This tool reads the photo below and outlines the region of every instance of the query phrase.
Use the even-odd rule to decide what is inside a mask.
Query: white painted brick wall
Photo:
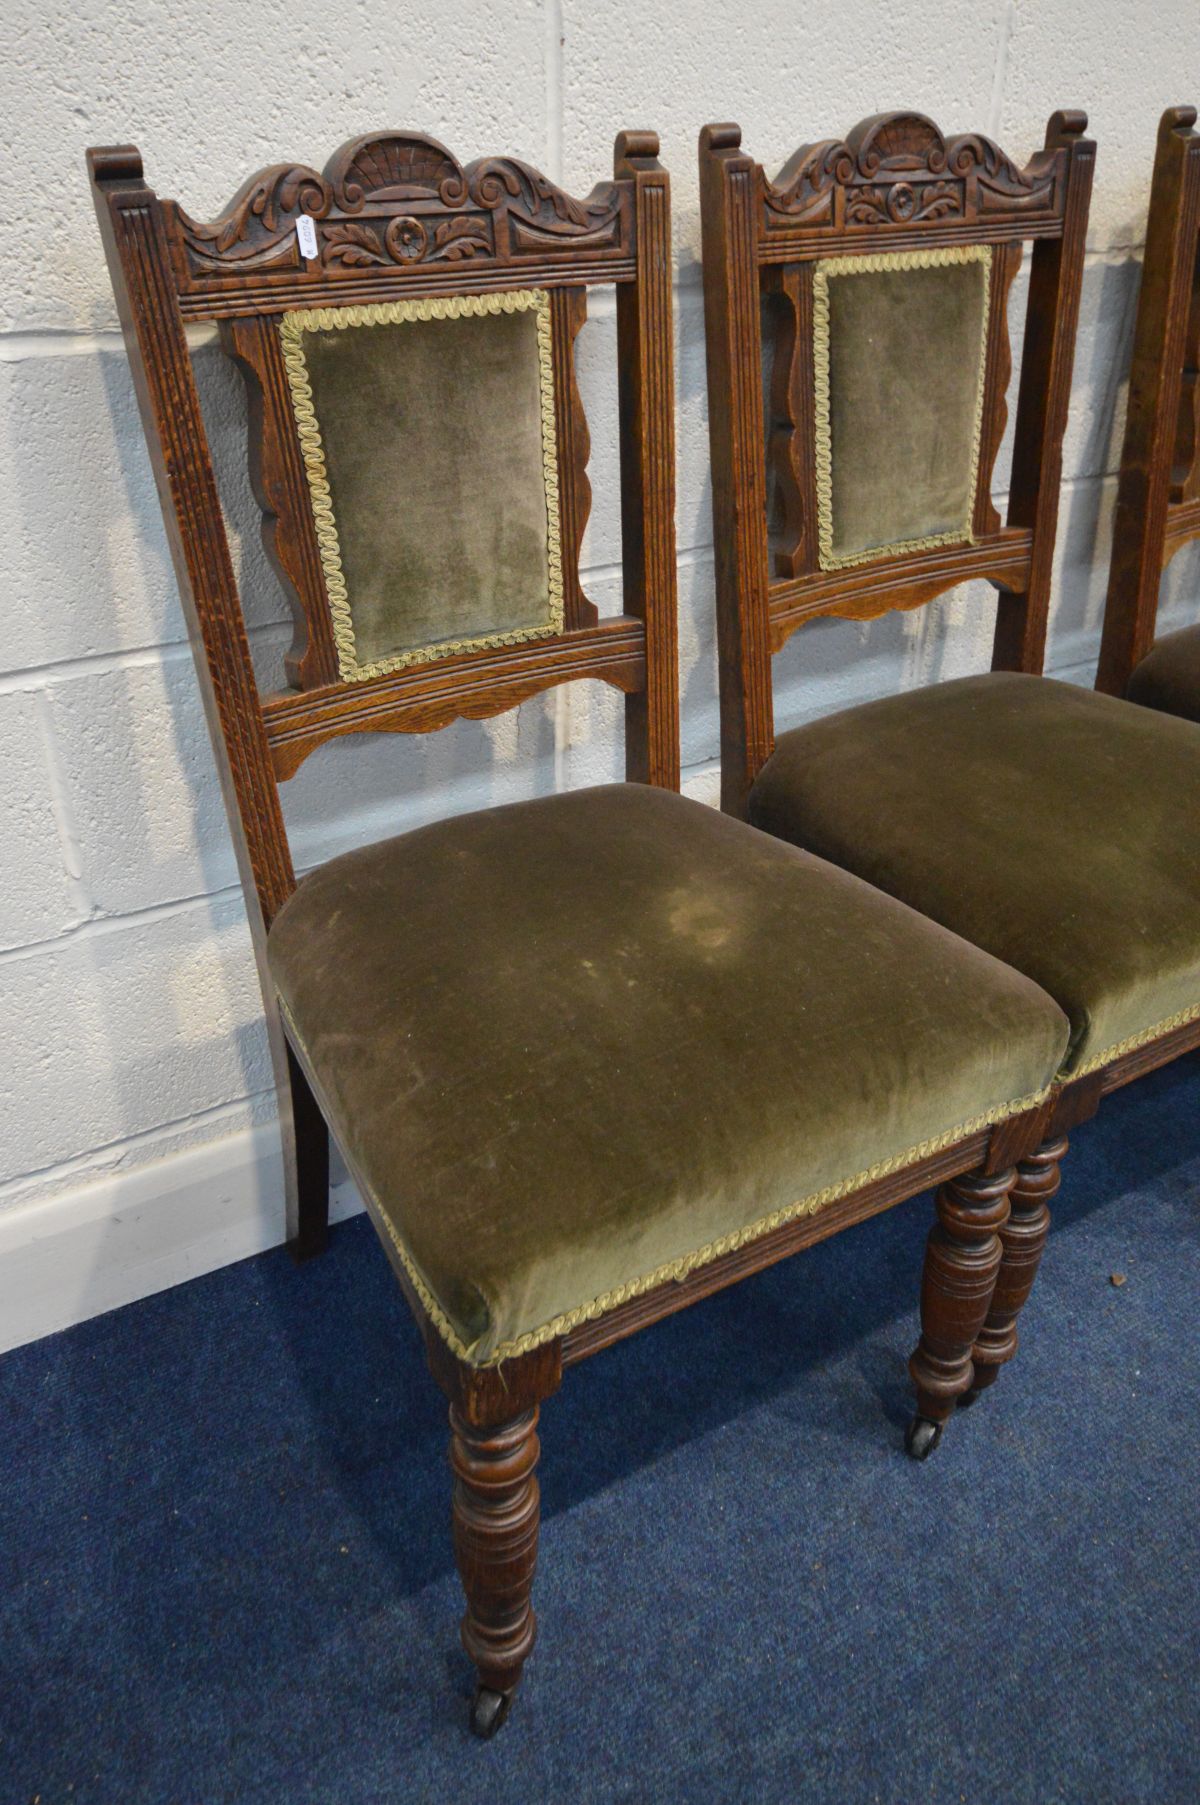
[[[169,17],[151,0],[78,0],[70,9],[10,0],[0,130],[9,176],[0,199],[0,533],[7,554],[0,624],[0,1021],[0,1314],[2,1346],[272,1241],[280,1233],[270,1080],[249,941],[172,575],[81,162],[87,143],[138,142],[152,182],[203,218],[218,212],[247,172],[283,157],[318,163],[344,138],[377,125],[413,126],[443,138],[460,156],[513,151],[582,192],[608,173],[615,129],[649,124],[660,131],[675,199],[679,549],[685,785],[714,799],[717,746],[713,587],[695,145],[702,122],[737,118],[753,154],[777,168],[800,140],[841,133],[862,114],[903,105],[928,111],[948,129],[982,128],[1023,159],[1055,105],[1085,106],[1099,149],[1062,512],[1049,668],[1088,683],[1097,651],[1145,205],[1157,117],[1166,103],[1200,99],[1200,17],[1192,0],[1079,8],[1074,0],[955,0],[931,12],[903,0],[864,0],[849,20],[767,0],[744,7],[573,0],[432,0],[389,12],[320,3],[214,5]],[[299,866],[444,813],[620,776],[621,699],[601,685],[554,693],[491,723],[461,723],[434,737],[338,742],[314,756],[284,796]],[[975,586],[917,613],[863,625],[817,622],[792,639],[776,666],[782,724],[896,688],[986,667],[995,605],[993,592]],[[289,633],[247,485],[240,381],[202,330],[196,362],[260,674],[276,678]],[[579,345],[580,380],[593,436],[594,511],[585,549],[585,587],[605,612],[620,605],[613,304],[600,296]],[[1200,550],[1177,559],[1164,594],[1165,627],[1195,616]]]

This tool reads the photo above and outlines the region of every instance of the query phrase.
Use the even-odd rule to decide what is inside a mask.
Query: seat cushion
[[[1200,624],[1164,636],[1156,642],[1146,657],[1133,672],[1125,691],[1130,701],[1200,724]]]
[[[619,784],[455,818],[339,858],[305,878],[271,927],[268,955],[285,1013],[342,1149],[437,1324],[458,1355],[480,1365],[523,1351],[860,1184],[1012,1112],[1046,1089],[1066,1045],[1067,1021],[1032,983],[851,877],[703,806],[649,787]]]
[[[1078,1075],[1200,1013],[1200,734],[1193,725],[1078,687],[1032,676],[998,673],[948,682],[858,707],[785,733],[752,790],[748,814],[759,825],[854,872],[1030,976],[1061,1003],[1072,1024],[1068,1070]]]

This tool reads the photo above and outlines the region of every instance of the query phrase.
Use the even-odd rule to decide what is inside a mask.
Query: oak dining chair
[[[460,162],[432,138],[389,131],[345,144],[322,171],[283,162],[249,179],[222,218],[206,225],[150,190],[133,147],[90,152],[94,195],[239,857],[275,1061],[287,1171],[287,1234],[297,1258],[319,1254],[327,1232],[329,1131],[346,1159],[449,1402],[453,1546],[467,1601],[461,1637],[478,1679],[470,1722],[484,1736],[502,1723],[533,1644],[539,1408],[571,1364],[852,1223],[937,1184],[938,1220],[926,1269],[922,1351],[914,1369],[927,1413],[963,1384],[992,1297],[1017,1164],[1032,1153],[1069,1030],[1060,1008],[1032,982],[850,875],[679,794],[669,186],[651,132],[618,137],[613,178],[577,200],[515,158]],[[329,860],[296,882],[279,789],[332,740],[362,733],[427,733],[499,713],[577,679],[610,684],[625,696],[626,781],[458,815]],[[252,483],[296,627],[284,689],[261,691],[251,658],[186,332],[213,320],[248,384]],[[573,356],[594,287],[615,285],[624,595],[620,613],[601,615],[580,578],[589,442]]]
[[[861,877],[1037,981],[1067,1012],[1072,1033],[1036,1151],[1020,1160],[994,1300],[965,1368],[949,1388],[965,1404],[982,1394],[1017,1350],[1017,1320],[1034,1284],[1069,1131],[1095,1111],[1104,1094],[1200,1043],[1200,745],[1193,726],[1043,676],[1060,480],[1094,152],[1082,112],[1054,114],[1043,147],[1023,166],[976,132],[947,137],[928,117],[901,112],[866,118],[844,137],[803,146],[774,179],[743,150],[737,125],[706,126],[699,146],[720,667],[722,796],[724,809]],[[776,733],[772,665],[793,634],[817,620],[870,621],[892,610],[913,610],[977,578],[999,590],[991,672],[897,693]],[[1009,298],[1027,241],[1032,244],[1006,521],[993,503],[992,472],[1005,431],[1010,374]],[[909,1451],[923,1456],[936,1441],[938,1421],[915,1422]],[[769,393],[764,397],[764,312],[768,319]]]

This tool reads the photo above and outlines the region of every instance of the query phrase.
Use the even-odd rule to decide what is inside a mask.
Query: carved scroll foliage
[[[295,236],[296,221],[302,215],[321,220],[330,208],[330,193],[325,179],[310,168],[284,164],[267,169],[245,183],[223,218],[210,224],[197,224],[180,212],[185,241],[196,264],[227,265],[245,269],[269,267],[278,262],[295,265],[300,261]],[[280,259],[281,247],[287,255]]]
[[[1053,153],[1040,153],[1022,170],[989,139],[972,133],[946,139],[932,120],[916,113],[898,113],[865,120],[844,140],[827,141],[801,149],[773,183],[764,182],[766,231],[793,231],[798,225],[836,229],[906,227],[925,222],[961,222],[965,225],[1006,215],[1054,212],[1056,204],[1056,165]]]
[[[276,165],[249,180],[222,219],[204,225],[175,210],[189,276],[202,278],[309,268],[325,274],[440,263],[506,262],[562,249],[618,248],[624,227],[620,193],[613,183],[601,184],[583,201],[566,194],[535,169],[513,158],[486,158],[463,168],[437,141],[418,135],[389,134],[355,140],[336,153],[323,173],[300,165]],[[318,256],[305,262],[295,228],[304,215],[313,221]]]

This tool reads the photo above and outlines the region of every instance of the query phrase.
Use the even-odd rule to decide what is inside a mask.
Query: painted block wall
[[[842,133],[863,114],[903,106],[928,112],[947,130],[982,129],[1024,161],[1056,106],[1086,107],[1099,148],[1061,520],[1048,669],[1089,684],[1096,658],[1155,123],[1164,104],[1200,99],[1200,17],[1193,0],[1100,0],[1083,15],[1074,0],[953,0],[931,12],[903,0],[862,0],[851,16],[761,0],[736,8],[688,0],[648,8],[628,0],[420,0],[399,9],[352,9],[322,0],[210,0],[172,16],[147,0],[78,0],[70,7],[9,0],[0,128],[8,174],[0,198],[0,535],[6,551],[0,661],[0,1346],[11,1345],[279,1240],[283,1219],[274,1102],[246,925],[160,519],[83,171],[86,144],[136,141],[152,183],[203,219],[219,212],[248,172],[284,157],[319,165],[345,137],[382,126],[428,130],[460,156],[513,152],[580,193],[607,174],[618,127],[655,127],[674,182],[683,748],[687,791],[714,799],[718,739],[695,141],[703,121],[739,119],[748,149],[776,169],[799,142]],[[620,775],[620,702],[601,686],[576,686],[485,724],[460,723],[433,737],[341,741],[315,756],[285,795],[299,865],[438,815]],[[987,668],[995,598],[971,587],[917,613],[869,624],[817,623],[793,637],[777,669],[781,726],[899,687]],[[193,337],[257,661],[267,681],[280,670],[286,616],[246,486],[241,390],[209,334]],[[604,610],[619,606],[619,550],[612,300],[599,301],[580,341],[581,383],[595,443],[585,585]],[[1163,625],[1181,624],[1200,603],[1200,557],[1178,558],[1167,583]]]

